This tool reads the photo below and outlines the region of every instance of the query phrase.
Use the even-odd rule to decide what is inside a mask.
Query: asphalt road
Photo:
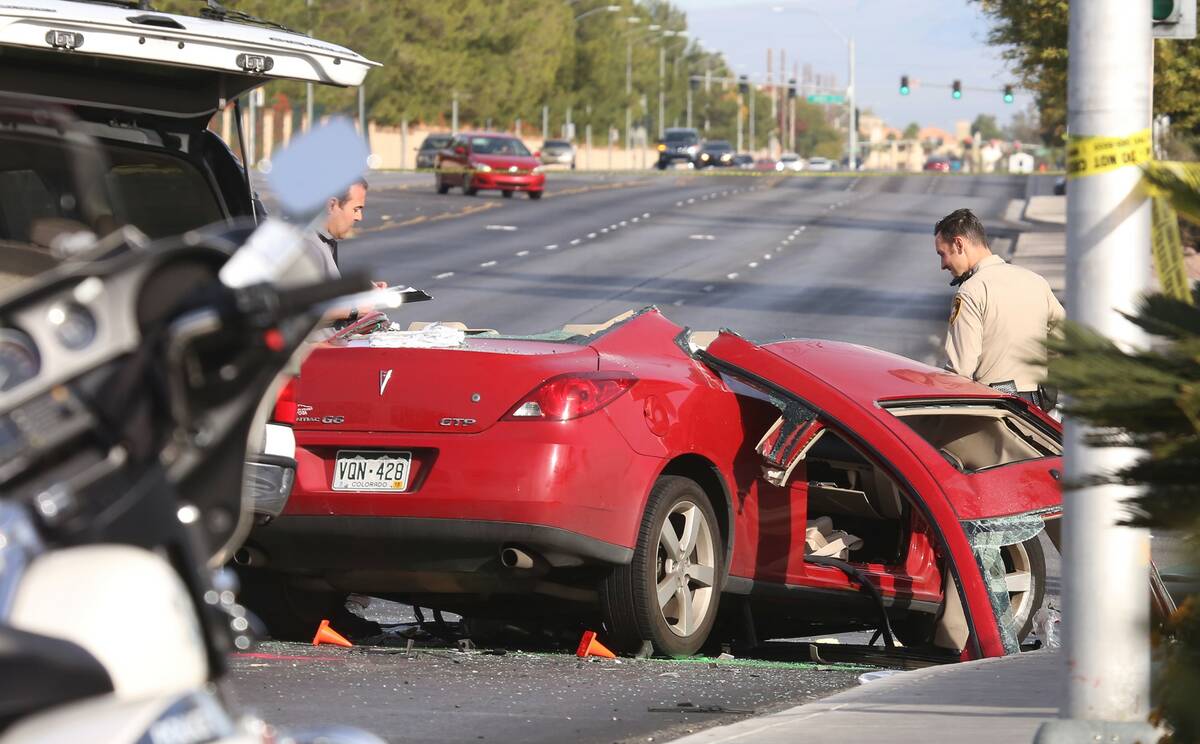
[[[979,213],[1002,254],[1025,224],[1016,221],[1026,193],[1049,193],[1052,178],[1004,176],[739,176],[672,173],[606,175],[552,174],[542,202],[485,192],[475,197],[435,194],[428,174],[384,174],[373,177],[362,234],[341,244],[342,268],[365,268],[377,279],[424,288],[436,299],[395,311],[396,321],[454,320],[511,333],[535,332],[573,322],[597,322],[653,303],[678,323],[704,329],[731,328],[751,338],[822,337],[867,344],[930,362],[938,361],[952,291],[933,251],[932,224],[959,206]],[[232,660],[231,686],[239,701],[273,721],[295,726],[354,723],[396,742],[562,742],[664,741],[691,730],[748,715],[728,709],[762,712],[821,697],[855,684],[863,669],[737,660],[662,660],[578,661],[571,654],[507,650],[503,655],[426,647],[406,651],[386,644],[348,650],[271,642]],[[726,712],[690,713],[683,704],[723,707]],[[1056,564],[1049,589],[1059,588]]]

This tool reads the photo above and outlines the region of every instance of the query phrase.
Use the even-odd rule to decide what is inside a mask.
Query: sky
[[[688,0],[672,0],[675,5],[687,13],[689,33],[707,49],[721,52],[737,74],[745,74],[764,82],[766,78],[768,49],[785,51],[789,78],[795,61],[811,64],[815,72],[837,75],[837,86],[844,88],[848,77],[848,46],[843,37],[855,38],[857,106],[881,116],[887,124],[902,130],[911,121],[952,131],[957,120],[973,121],[979,113],[994,115],[1002,126],[1017,112],[1029,108],[1031,96],[1016,88],[1014,104],[1003,103],[1001,88],[1015,81],[996,49],[986,44],[988,21],[975,4],[964,0]],[[900,75],[908,74],[913,91],[908,97],[898,94]],[[963,98],[955,102],[949,89],[954,78],[962,81]],[[995,91],[976,91],[971,88],[989,88]]]

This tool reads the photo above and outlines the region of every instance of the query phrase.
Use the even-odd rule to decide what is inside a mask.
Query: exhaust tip
[[[534,568],[534,559],[532,555],[518,547],[508,546],[501,549],[500,554],[500,559],[501,563],[505,568],[522,570]]]

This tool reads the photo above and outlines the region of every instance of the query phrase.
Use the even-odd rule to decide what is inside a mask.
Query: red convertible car
[[[732,332],[689,332],[650,307],[595,326],[570,325],[550,333],[520,337],[439,324],[417,330],[350,333],[319,346],[305,362],[295,389],[298,478],[282,516],[252,534],[247,553],[291,597],[284,606],[257,607],[278,628],[308,611],[301,628],[351,591],[484,618],[542,622],[555,618],[602,622],[605,641],[628,653],[650,641],[659,653],[686,656],[720,635],[748,641],[877,628],[885,642],[948,661],[1016,652],[1044,595],[1046,568],[1039,535],[1060,517],[1060,425],[1023,401],[900,356],[840,342],[796,339],[758,345]]]

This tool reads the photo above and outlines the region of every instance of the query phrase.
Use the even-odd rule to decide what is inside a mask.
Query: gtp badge
[[[394,371],[390,369],[385,371],[381,370],[379,373],[379,395],[382,397]]]

